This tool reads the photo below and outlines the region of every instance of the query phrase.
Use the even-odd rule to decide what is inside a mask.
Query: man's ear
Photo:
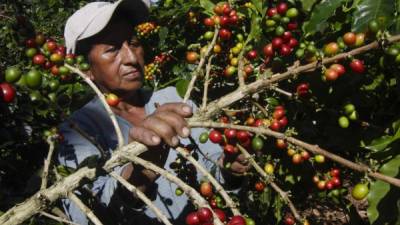
[[[94,81],[94,76],[91,70],[90,69],[84,73],[86,73],[86,74],[90,79],[90,80]]]

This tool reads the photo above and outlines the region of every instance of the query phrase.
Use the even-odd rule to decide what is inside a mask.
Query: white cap
[[[64,31],[65,44],[67,49],[67,53],[75,53],[77,41],[93,36],[103,30],[109,22],[117,8],[128,12],[133,19],[132,23],[134,22],[139,23],[144,22],[148,14],[148,8],[150,4],[149,0],[119,0],[115,3],[105,2],[95,2],[89,3],[75,12],[72,16],[69,17],[66,23]]]

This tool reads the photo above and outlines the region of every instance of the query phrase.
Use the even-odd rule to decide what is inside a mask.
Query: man
[[[141,155],[142,158],[152,162],[174,173],[170,166],[177,158],[177,154],[171,147],[175,147],[179,144],[195,146],[200,154],[198,161],[204,166],[209,169],[215,166],[213,162],[222,161],[223,155],[220,146],[208,142],[204,144],[197,143],[193,145],[192,140],[197,140],[200,134],[205,129],[189,129],[185,118],[190,117],[197,106],[190,104],[179,103],[183,100],[177,95],[175,88],[170,87],[153,93],[142,89],[143,82],[144,50],[134,35],[134,25],[142,22],[146,19],[148,5],[138,0],[123,0],[115,3],[99,2],[90,3],[76,12],[68,19],[65,29],[65,39],[68,52],[86,55],[91,67],[87,74],[104,93],[115,93],[122,101],[116,106],[112,107],[123,133],[126,143],[133,141],[141,142],[149,147],[149,151]],[[109,155],[117,146],[117,138],[109,117],[97,97],[74,113],[71,118],[60,126],[60,130],[65,139],[60,145],[58,156],[60,164],[75,168],[84,160],[91,156],[101,155],[100,150],[69,125],[73,124],[96,141]],[[95,214],[106,223],[113,224],[159,224],[154,215],[146,206],[131,193],[127,191],[108,175],[100,177],[87,187],[96,195],[100,204],[95,204]],[[164,178],[158,176],[151,171],[129,163],[114,170],[150,197],[156,206],[162,210],[171,220],[175,224],[182,224],[185,216],[191,208],[185,195],[175,196],[176,185],[169,182]],[[88,219],[75,205],[68,200],[63,200],[63,205],[70,219],[80,224],[88,224]],[[248,168],[243,157],[239,157],[232,164],[231,171],[238,173],[244,173]],[[222,183],[233,182],[238,179],[227,173],[222,174],[218,167],[215,167],[215,176]],[[201,179],[201,175],[192,170],[187,172],[194,174],[195,181]],[[81,191],[76,193],[83,196],[85,192]]]

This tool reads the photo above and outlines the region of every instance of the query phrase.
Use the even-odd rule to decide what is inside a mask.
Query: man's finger
[[[240,163],[236,161],[234,162],[233,162],[230,168],[232,172],[242,174],[246,172],[250,169],[250,165],[247,165],[247,166]]]
[[[158,136],[166,143],[170,146],[174,147],[178,145],[179,143],[179,138],[177,134],[173,128],[166,122],[165,121],[154,116],[153,116],[146,118],[144,124],[143,122],[143,127],[147,129],[152,131]]]
[[[185,103],[167,103],[157,107],[157,111],[170,111],[174,112],[183,117],[188,117],[192,116],[192,107]]]
[[[190,134],[190,130],[186,121],[183,117],[173,112],[169,111],[163,111],[156,113],[154,116],[161,120],[162,120],[172,127],[178,135],[184,138],[188,137]]]
[[[160,144],[161,142],[161,138],[152,131],[144,128],[142,127],[133,127],[135,128],[131,128],[129,134],[131,139],[135,141],[139,142],[145,145],[152,146],[156,146]]]
[[[244,154],[241,154],[237,156],[236,161],[243,165],[247,166],[249,164],[249,160],[246,158]]]

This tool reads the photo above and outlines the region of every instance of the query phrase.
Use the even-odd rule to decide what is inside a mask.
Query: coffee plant
[[[174,85],[185,102],[190,98],[200,107],[188,123],[193,127],[206,127],[210,130],[200,136],[200,143],[210,141],[220,146],[226,157],[223,165],[216,163],[222,170],[229,171],[232,161],[240,154],[244,155],[252,167],[245,175],[239,192],[227,193],[213,177],[213,171],[204,171],[195,159],[198,152],[188,149],[176,148],[180,155],[169,167],[176,175],[136,157],[147,148],[136,143],[119,147],[119,152],[102,161],[101,167],[130,190],[136,190],[111,172],[119,156],[155,171],[178,185],[175,195],[188,194],[197,208],[186,216],[186,225],[213,224],[247,225],[258,224],[400,224],[400,182],[399,178],[400,98],[399,74],[400,64],[400,2],[396,0],[272,0],[268,1],[248,0],[233,0],[222,2],[210,0],[160,0],[151,9],[150,21],[136,26],[134,30],[146,49],[145,84],[155,90]],[[92,180],[97,177],[90,172],[96,167],[84,165],[76,171],[51,163],[51,153],[43,166],[43,160],[51,149],[62,140],[62,134],[58,134],[56,126],[96,94],[103,100],[105,107],[118,105],[118,95],[93,92],[89,81],[82,72],[90,68],[84,57],[66,54],[61,35],[66,18],[87,1],[48,1],[44,4],[40,1],[14,1],[0,4],[1,45],[0,54],[0,116],[2,120],[0,150],[0,209],[6,213],[0,217],[1,224],[36,223],[54,223],[41,217],[45,211],[54,213],[61,197],[76,198],[63,193],[79,188],[79,182],[84,176]],[[194,169],[205,176],[199,184],[190,174]],[[157,217],[166,224],[171,224],[165,216],[154,208]],[[41,198],[48,200],[46,204],[40,202]],[[39,190],[36,195],[21,203]],[[55,185],[62,183],[63,189]]]
[[[57,132],[55,128],[69,113],[91,98],[90,90],[76,80],[72,76],[70,80],[53,75],[55,69],[51,70],[47,68],[52,65],[50,50],[55,52],[55,43],[59,52],[51,57],[59,66],[65,55],[62,43],[62,33],[66,19],[78,8],[87,1],[1,1],[0,6],[0,77],[1,85],[0,118],[2,125],[0,129],[0,168],[1,172],[0,179],[0,211],[4,211],[36,192],[40,186],[40,172],[43,165],[43,161],[48,151],[46,140],[48,136]],[[39,65],[44,58],[45,62],[47,69]],[[48,40],[48,44],[44,44]]]

